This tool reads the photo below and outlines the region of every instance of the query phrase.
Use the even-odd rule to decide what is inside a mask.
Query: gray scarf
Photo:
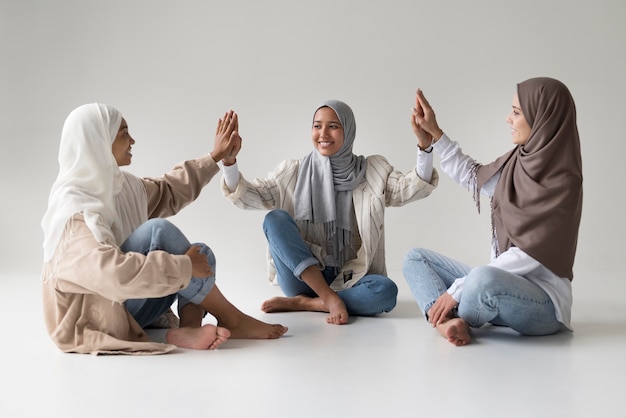
[[[351,108],[346,104],[337,100],[326,100],[315,111],[323,107],[329,107],[336,113],[344,131],[344,143],[337,153],[329,157],[323,156],[316,150],[304,157],[301,163],[295,189],[295,219],[305,240],[325,246],[327,239],[334,239],[334,258],[341,263],[346,261],[347,252],[343,248],[350,245],[352,238],[351,216],[352,212],[352,190],[364,180],[367,163],[365,157],[353,155],[352,149],[356,133],[355,119]],[[321,233],[319,226],[323,226],[323,237]]]

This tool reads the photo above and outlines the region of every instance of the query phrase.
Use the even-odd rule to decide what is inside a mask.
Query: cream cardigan
[[[345,282],[341,271],[331,286],[335,290],[351,287],[366,274],[377,274],[386,275],[384,218],[385,206],[400,206],[427,197],[437,186],[439,177],[434,169],[430,183],[421,179],[413,168],[406,174],[394,169],[382,155],[367,156],[368,162],[365,181],[353,190],[353,200],[359,232],[362,240],[362,245],[357,254],[357,258],[349,261],[344,265],[342,271],[353,270],[352,280]],[[231,193],[223,178],[221,184],[222,192],[233,204],[242,209],[257,209],[262,210],[283,209],[293,216],[294,212],[294,193],[298,170],[301,160],[285,160],[265,178],[247,181],[240,172],[238,187]],[[321,247],[315,243],[307,243],[313,254],[323,266],[324,255]],[[276,274],[273,262],[268,249],[267,254],[269,281],[276,284]]]

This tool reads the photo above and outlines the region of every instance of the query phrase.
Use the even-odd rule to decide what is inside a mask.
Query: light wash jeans
[[[207,278],[192,278],[189,285],[176,293],[158,298],[130,299],[125,302],[125,306],[142,327],[148,326],[169,309],[177,297],[179,310],[188,303],[199,304],[212,289],[215,283],[215,273],[216,261],[212,250],[207,246],[201,243],[193,244],[201,247],[200,253],[206,254],[214,275]],[[166,219],[155,218],[147,221],[136,229],[121,246],[122,252],[137,252],[146,255],[151,251],[160,250],[165,251],[171,254],[180,255],[184,254],[192,245],[178,228]],[[146,282],[146,286],[151,285]]]
[[[272,210],[266,216],[263,223],[263,228],[276,269],[278,283],[285,295],[291,297],[299,295],[317,296],[309,286],[301,280],[300,276],[305,269],[314,265],[319,267],[319,262],[312,254],[305,243],[293,218],[285,210]],[[360,316],[372,316],[385,312],[390,312],[396,305],[398,289],[396,284],[388,277],[376,274],[369,274],[360,279],[353,287],[338,291],[338,295],[345,304],[349,314]],[[321,272],[329,285],[333,282],[340,269],[333,267],[328,267]]]
[[[556,317],[554,306],[550,298],[540,287],[521,276],[490,266],[482,266],[473,268],[433,251],[415,247],[406,256],[403,263],[403,273],[414,297],[425,315],[439,296],[447,290],[457,278],[465,277],[461,300],[457,308],[458,316],[468,322],[471,327],[478,328],[487,323],[509,327],[521,334],[528,335],[548,335],[559,331],[560,325]]]

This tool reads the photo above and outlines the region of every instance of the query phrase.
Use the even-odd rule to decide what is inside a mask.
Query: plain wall
[[[416,88],[422,88],[434,107],[441,127],[473,157],[486,164],[512,147],[509,126],[505,123],[517,82],[536,76],[552,76],[568,85],[576,101],[584,167],[584,205],[575,270],[618,268],[625,234],[623,184],[626,54],[626,3],[620,0],[434,1],[220,1],[56,1],[0,0],[0,133],[2,141],[0,273],[38,275],[42,261],[40,221],[46,209],[49,190],[57,174],[57,154],[63,120],[72,109],[84,103],[101,102],[115,106],[123,113],[137,142],[130,171],[138,175],[159,176],[180,161],[211,151],[217,119],[229,108],[238,111],[244,146],[237,161],[246,178],[263,177],[285,158],[300,158],[311,151],[310,126],[313,111],[321,100],[332,98],[343,100],[354,109],[357,125],[356,154],[384,154],[395,167],[406,172],[414,166],[416,140],[408,122]],[[399,271],[405,253],[414,246],[430,247],[474,265],[488,261],[490,226],[488,206],[478,215],[470,194],[443,175],[439,187],[430,197],[401,208],[388,208],[386,216],[388,270]],[[218,174],[196,202],[171,219],[194,241],[207,242],[218,257],[218,275],[223,281],[234,275],[265,276],[265,241],[260,226],[264,213],[238,210],[221,195]]]

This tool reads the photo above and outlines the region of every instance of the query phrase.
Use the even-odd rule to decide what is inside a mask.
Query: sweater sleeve
[[[433,146],[440,158],[440,164],[441,170],[457,183],[468,190],[469,188],[472,167],[476,162],[469,156],[464,154],[458,142],[452,141],[445,133]],[[499,176],[494,176],[485,183],[481,189],[481,194],[492,196]]]
[[[176,165],[171,171],[158,178],[147,177],[142,179],[146,190],[148,203],[148,218],[173,216],[198,197],[203,187],[207,185],[214,175],[219,172],[219,167],[209,154],[197,159],[185,161]]]
[[[54,275],[57,281],[57,289],[63,292],[90,294],[97,294],[112,301],[121,302],[133,298],[146,298],[161,297],[174,293],[188,285],[192,276],[191,260],[186,255],[173,255],[163,251],[152,251],[145,255],[134,252],[123,253],[117,246],[98,243],[84,221],[83,216],[78,214],[70,219],[54,260]]]
[[[384,190],[380,190],[383,194],[386,206],[394,207],[398,207],[414,201],[428,197],[437,186],[439,178],[436,170],[431,169],[431,180],[428,182],[418,176],[416,169],[414,168],[405,173],[399,170],[394,169],[384,157],[379,155],[376,155],[368,157],[367,182],[371,185],[376,185],[380,184],[384,185]]]
[[[300,160],[285,160],[264,178],[259,178],[249,181],[238,171],[238,181],[235,188],[231,190],[232,184],[227,185],[225,177],[222,178],[221,187],[223,195],[228,199],[236,206],[242,209],[247,209],[268,210],[280,208],[292,213],[295,187]],[[229,175],[233,175],[232,171]]]

